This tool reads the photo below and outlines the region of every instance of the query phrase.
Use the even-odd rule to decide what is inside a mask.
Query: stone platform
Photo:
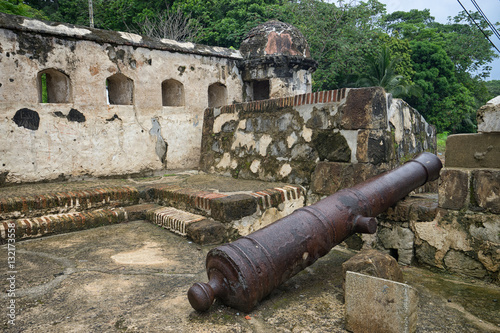
[[[280,183],[239,180],[191,171],[138,179],[87,180],[82,182],[33,184],[0,188],[0,200],[2,237],[7,236],[9,223],[16,223],[15,268],[2,271],[1,278],[6,281],[8,272],[15,271],[15,302],[16,326],[9,325],[7,315],[3,316],[2,327],[13,332],[98,332],[107,331],[154,332],[158,331],[173,332],[346,332],[342,286],[342,263],[354,255],[354,251],[339,247],[277,289],[250,313],[241,313],[217,302],[208,313],[200,314],[191,309],[185,293],[194,282],[206,281],[204,263],[206,254],[212,246],[202,244],[222,242],[270,222],[305,202],[305,194],[301,188]],[[500,287],[474,280],[433,273],[407,265],[403,269],[406,282],[418,290],[420,300],[417,325],[417,332],[500,332],[498,319]],[[7,266],[9,249],[7,244],[0,246],[0,260]],[[0,301],[7,305],[13,299],[5,292],[0,295]]]
[[[137,179],[113,179],[58,183],[47,183],[13,186],[0,188],[0,242],[6,242],[9,226],[15,225],[17,240],[57,233],[61,233],[137,219],[146,219],[179,234],[201,243],[219,243],[230,238],[246,234],[288,214],[305,204],[305,191],[301,186],[270,182],[237,180],[227,177],[203,174],[196,171],[185,171],[161,176]]]
[[[208,313],[198,313],[190,307],[186,294],[188,289],[194,282],[207,281],[204,264],[206,255],[211,246],[199,245],[146,221],[133,221],[74,232],[16,242],[15,266],[15,326],[7,325],[6,307],[10,299],[5,291],[0,294],[3,311],[0,325],[4,332],[219,332],[346,332],[344,315],[345,306],[342,300],[342,264],[355,253],[337,246],[326,256],[282,285],[249,313],[243,313],[216,302]],[[419,299],[417,314],[417,332],[499,332],[500,288],[480,281],[439,274],[413,267],[403,267],[404,280],[417,290]],[[6,282],[7,245],[0,247],[0,278]]]

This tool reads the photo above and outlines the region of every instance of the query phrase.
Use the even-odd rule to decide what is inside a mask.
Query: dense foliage
[[[500,80],[490,80],[492,81],[487,81],[485,84],[489,94],[489,96],[491,99],[497,96],[500,96]]]
[[[18,15],[35,18],[40,19],[48,19],[43,12],[35,9],[30,6],[23,3],[23,1],[17,0],[0,0],[0,12],[9,14]]]
[[[488,100],[500,94],[500,81],[485,81],[491,69],[488,65],[497,55],[489,43],[465,12],[458,13],[446,24],[436,23],[429,10],[386,13],[385,6],[376,0],[327,2],[320,0],[93,0],[94,18],[95,27],[104,29],[134,31],[148,34],[154,30],[157,37],[180,36],[175,38],[194,41],[205,44],[238,48],[246,33],[253,27],[270,19],[276,19],[293,24],[302,31],[309,43],[312,56],[320,64],[313,76],[313,90],[320,90],[369,85],[379,85],[395,95],[402,97],[423,114],[439,131],[460,132],[473,132],[475,128],[475,111]],[[88,0],[50,0],[0,1],[0,11],[8,13],[89,26]],[[477,13],[470,13],[487,34],[492,35],[486,23]],[[169,28],[180,26],[169,21],[172,17],[176,18],[184,30],[165,32]]]

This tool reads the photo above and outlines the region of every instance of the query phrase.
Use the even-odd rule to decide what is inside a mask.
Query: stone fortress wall
[[[281,181],[309,186],[312,194],[327,195],[388,170],[423,151],[435,152],[436,142],[436,132],[418,112],[403,101],[394,99],[380,87],[356,89],[344,89],[303,94],[285,98],[210,108],[205,111],[201,161],[200,166],[202,170],[247,179],[259,179],[269,181]]]
[[[31,182],[61,178],[74,178],[80,176],[106,176],[138,173],[173,168],[194,168],[198,165],[203,109],[210,105],[222,105],[242,100],[242,84],[240,74],[235,64],[241,57],[237,51],[166,40],[156,42],[134,34],[106,31],[45,22],[0,14],[0,113],[3,118],[0,122],[1,142],[0,173],[6,173],[6,183]],[[48,94],[48,103],[42,103],[42,89]],[[42,87],[42,75],[46,78],[46,87]]]
[[[478,133],[450,135],[446,143],[445,165],[440,174],[438,194],[421,195],[406,199],[388,212],[380,221],[376,237],[363,237],[366,243],[386,251],[397,257],[400,264],[408,264],[416,262],[472,277],[500,283],[500,95],[477,111]]]
[[[348,89],[311,93],[311,74],[317,64],[310,57],[306,41],[295,28],[280,22],[269,22],[250,31],[239,51],[167,40],[157,41],[129,33],[105,31],[0,14],[0,184],[140,174],[145,175],[166,170],[199,168],[204,171],[244,178],[294,183],[306,188],[308,205],[322,197],[403,163],[421,151],[436,151],[436,132],[417,111],[379,88]],[[377,247],[391,253],[403,264],[418,262],[482,278],[498,279],[500,256],[499,184],[498,129],[479,134],[467,158],[476,165],[451,165],[455,155],[464,149],[462,139],[450,137],[446,155],[447,164],[439,184],[439,207],[436,194],[418,196],[406,200],[381,217],[377,235],[353,237],[350,242],[353,247]],[[497,118],[483,111],[480,123],[492,125]],[[437,192],[438,186],[436,182],[421,190]]]

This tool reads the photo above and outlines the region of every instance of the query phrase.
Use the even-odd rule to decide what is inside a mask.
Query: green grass
[[[444,154],[445,153],[446,145],[446,141],[449,133],[448,132],[444,132],[442,133],[438,133],[437,136],[437,152],[440,153]]]

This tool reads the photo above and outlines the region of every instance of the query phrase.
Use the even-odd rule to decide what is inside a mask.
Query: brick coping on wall
[[[334,103],[339,102],[346,98],[348,88],[343,88],[341,89],[308,93],[287,97],[240,103],[231,104],[219,107],[207,108],[206,110],[213,115],[217,115],[225,113],[248,112],[266,112],[270,109],[278,110],[290,107],[305,105],[327,103]]]

